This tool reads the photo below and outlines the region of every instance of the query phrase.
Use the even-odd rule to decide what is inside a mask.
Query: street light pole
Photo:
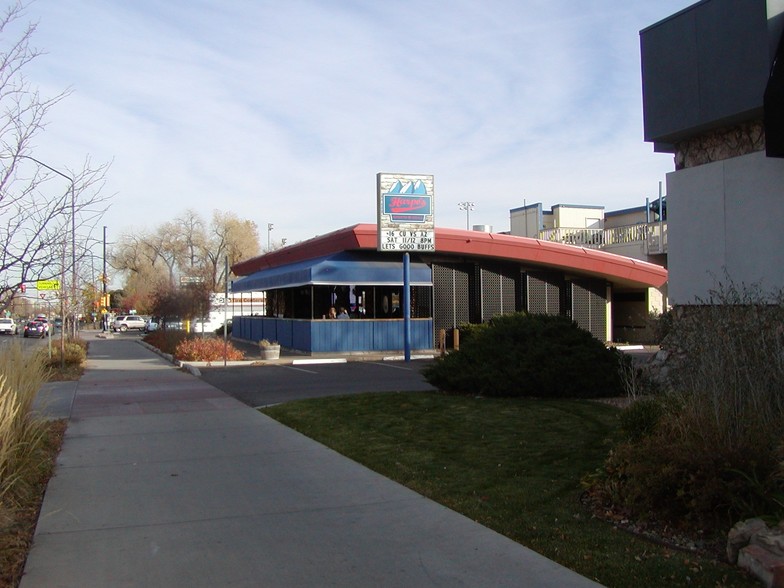
[[[75,308],[76,300],[76,283],[77,279],[76,260],[76,245],[75,222],[75,182],[73,178],[33,157],[28,155],[18,154],[18,157],[30,160],[58,175],[65,178],[70,182],[71,202],[71,234],[72,256],[72,274],[71,297],[73,332],[74,339],[77,333],[76,324],[76,312]]]
[[[469,217],[470,211],[474,209],[474,202],[463,201],[465,202],[458,202],[458,206],[460,210],[464,210],[466,213],[466,230],[470,230],[469,221]]]
[[[274,227],[273,223],[268,223],[267,226],[267,252],[271,251],[270,250],[270,234]]]
[[[104,303],[106,301],[107,289],[107,238],[107,226],[103,226],[103,261],[102,284],[102,288],[101,303],[99,307],[101,318],[102,332],[106,331],[108,327],[106,320],[106,317]],[[105,309],[108,313],[108,308]]]

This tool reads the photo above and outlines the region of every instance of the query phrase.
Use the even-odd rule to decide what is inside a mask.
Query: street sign
[[[60,290],[60,281],[55,279],[50,280],[38,280],[36,283],[37,290],[42,291],[47,291]]]

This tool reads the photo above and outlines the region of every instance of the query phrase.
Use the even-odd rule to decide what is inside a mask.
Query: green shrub
[[[212,361],[223,360],[225,350],[225,359],[230,360],[240,360],[244,359],[244,353],[236,348],[231,344],[215,338],[200,338],[189,338],[181,341],[177,346],[173,355],[177,359],[183,361]]]
[[[516,314],[494,317],[486,327],[473,329],[465,342],[461,341],[460,350],[439,359],[424,370],[425,377],[431,384],[445,391],[476,394],[487,396],[512,396],[594,398],[622,395],[622,386],[619,371],[622,356],[616,350],[609,350],[589,333],[564,316]]]
[[[652,434],[661,419],[664,409],[661,400],[654,398],[642,398],[633,402],[620,413],[620,429],[625,438],[632,441],[637,441],[646,436]]]
[[[749,456],[740,453],[732,455],[707,451],[694,452],[692,447],[675,436],[667,425],[658,427],[653,434],[620,444],[610,454],[604,466],[601,487],[613,502],[638,519],[651,518],[669,523],[676,527],[725,532],[738,520],[755,516],[768,515],[777,521],[784,513],[784,509],[773,500],[777,496],[781,497],[784,487],[769,482],[777,465],[753,460],[749,462]]]
[[[64,346],[64,354],[59,342],[53,343],[51,351],[51,359],[48,355],[48,349],[40,352],[46,356],[45,362],[48,367],[56,368],[63,364],[70,366],[79,366],[86,360],[87,354],[87,346],[86,342],[80,339],[74,340],[70,339],[65,341]]]
[[[723,531],[740,519],[768,515],[779,521],[784,515],[784,348],[784,294],[764,294],[758,287],[730,284],[720,284],[707,301],[674,309],[662,347],[669,352],[666,392],[659,402],[660,415],[654,419],[656,409],[644,406],[621,418],[627,441],[614,449],[606,462],[600,488],[638,516],[651,516],[670,521],[686,521],[695,526]],[[633,427],[644,427],[648,434],[632,435]]]
[[[482,333],[489,327],[488,323],[475,324],[467,323],[459,326],[459,339],[461,347],[465,343],[469,341],[477,335]]]

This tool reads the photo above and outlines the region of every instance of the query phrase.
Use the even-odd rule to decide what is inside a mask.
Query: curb
[[[225,361],[225,367],[276,365],[309,365],[347,363],[351,361],[401,361],[405,360],[405,355],[374,356],[352,355],[348,357],[324,357],[320,358],[296,357],[288,357],[275,360],[266,360],[256,359],[240,361]],[[163,353],[157,348],[141,340],[136,340],[139,344],[181,369],[187,371],[196,377],[201,377],[200,367],[223,367],[224,361],[209,362],[205,361],[184,361],[176,360],[171,354]],[[433,359],[438,355],[434,354],[425,354],[411,355],[410,360]]]

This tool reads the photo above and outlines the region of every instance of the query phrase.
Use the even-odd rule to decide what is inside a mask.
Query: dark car
[[[38,321],[29,321],[25,326],[23,335],[25,338],[30,337],[35,337],[42,338],[46,335],[47,331],[47,327],[45,323]]]

